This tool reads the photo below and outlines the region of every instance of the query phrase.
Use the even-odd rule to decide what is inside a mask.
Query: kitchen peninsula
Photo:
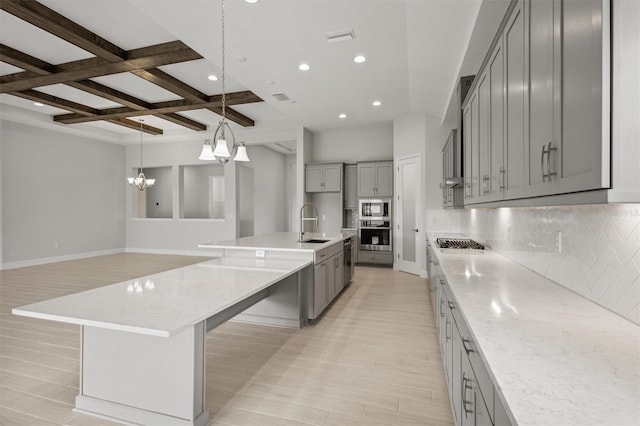
[[[352,239],[353,235],[342,233],[316,233],[306,232],[304,239],[300,242],[298,233],[288,232],[277,232],[269,234],[213,243],[202,243],[197,246],[207,250],[206,254],[227,259],[251,259],[258,264],[271,259],[286,259],[308,261],[314,264],[313,273],[308,284],[301,288],[302,293],[297,292],[293,287],[275,289],[268,298],[253,306],[238,316],[236,319],[267,324],[299,327],[305,325],[299,322],[296,312],[289,312],[281,307],[288,300],[287,306],[292,306],[292,301],[298,300],[300,305],[307,305],[309,319],[316,319],[348,283],[352,274],[345,275],[345,268],[353,268],[353,252],[349,253],[346,260],[342,244],[347,240]]]
[[[204,405],[205,381],[205,338],[207,332],[268,296],[278,287],[295,288],[299,295],[311,278],[312,263],[307,259],[266,259],[259,261],[234,257],[216,259],[140,278],[15,308],[12,314],[82,325],[80,394],[75,399],[76,410],[134,424],[160,425],[205,425],[209,423],[209,415]],[[287,306],[288,300],[277,299],[278,306],[289,312],[298,312],[300,318],[306,319],[303,300],[294,299],[295,306]]]

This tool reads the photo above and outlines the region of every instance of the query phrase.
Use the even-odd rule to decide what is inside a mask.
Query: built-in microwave
[[[389,221],[391,217],[391,199],[359,199],[359,208],[360,220],[378,220]]]

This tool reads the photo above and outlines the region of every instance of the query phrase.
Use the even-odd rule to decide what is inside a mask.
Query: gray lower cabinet
[[[487,367],[481,357],[467,325],[452,295],[444,276],[438,276],[438,281],[436,319],[440,336],[441,349],[445,374],[448,386],[454,421],[455,425],[492,426],[510,426],[511,424],[501,400],[496,396],[496,392]]]
[[[343,263],[344,257],[342,240],[340,242],[317,252],[314,267],[314,283],[312,295],[313,299],[309,302],[310,310],[308,317],[313,320],[319,316],[342,290],[344,286],[344,268]]]

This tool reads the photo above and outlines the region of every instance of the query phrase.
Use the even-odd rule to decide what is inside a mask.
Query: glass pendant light
[[[225,69],[225,13],[224,15],[225,0],[221,0],[222,53],[222,68],[221,72],[222,92],[222,118],[214,134],[213,140],[205,140],[199,159],[202,160],[216,160],[225,165],[231,159],[231,155],[235,153],[234,161],[249,161],[244,142],[236,143],[234,134],[226,119]],[[232,145],[232,150],[230,153],[227,141],[230,140]]]
[[[147,188],[152,187],[155,183],[155,179],[147,179],[144,174],[143,169],[143,153],[142,149],[143,139],[143,119],[140,119],[140,167],[138,170],[138,176],[134,178],[132,177],[128,177],[127,180],[130,185],[135,186],[141,191],[143,191]]]

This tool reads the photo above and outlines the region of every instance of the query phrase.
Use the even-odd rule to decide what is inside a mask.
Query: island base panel
[[[205,323],[201,322],[170,337],[160,337],[87,326],[83,326],[82,339],[81,393],[76,399],[76,410],[91,414],[95,414],[128,423],[164,426],[205,425],[209,422],[208,412],[204,409]]]

